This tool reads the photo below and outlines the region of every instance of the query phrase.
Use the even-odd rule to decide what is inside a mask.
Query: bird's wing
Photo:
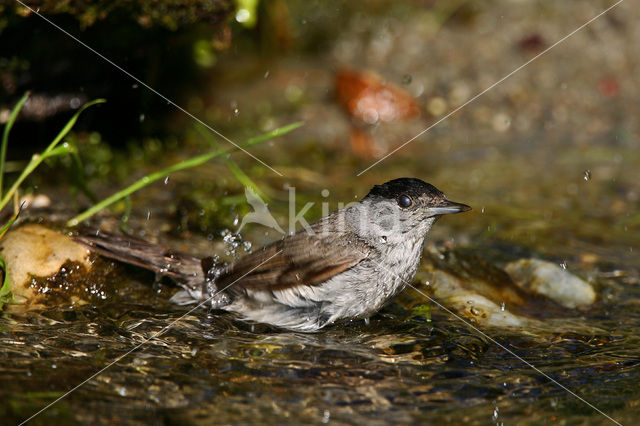
[[[219,290],[231,285],[249,289],[282,289],[302,285],[316,285],[354,266],[367,257],[372,248],[354,234],[338,230],[330,230],[323,233],[309,234],[303,231],[267,246],[234,262],[221,271],[216,280],[216,285]]]

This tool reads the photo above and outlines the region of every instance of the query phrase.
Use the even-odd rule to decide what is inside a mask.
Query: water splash
[[[245,241],[242,236],[238,233],[234,233],[228,229],[224,229],[221,233],[225,247],[225,254],[231,256],[236,257],[238,254],[238,250],[241,249],[248,253],[251,251],[252,244],[248,241]]]

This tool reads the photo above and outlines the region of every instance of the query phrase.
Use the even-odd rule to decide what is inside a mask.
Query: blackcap
[[[82,242],[97,251],[110,257],[147,268],[175,279],[182,288],[171,300],[182,305],[198,303],[238,314],[244,320],[259,322],[286,329],[311,332],[340,321],[370,317],[412,281],[418,268],[425,239],[429,230],[442,215],[469,211],[469,206],[447,200],[444,194],[432,185],[416,178],[399,178],[375,187],[360,201],[326,216],[297,232],[226,265],[217,264],[210,258],[200,259],[169,251],[159,246],[125,237],[101,233],[76,237]]]

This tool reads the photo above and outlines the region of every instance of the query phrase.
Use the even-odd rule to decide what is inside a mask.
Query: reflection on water
[[[520,418],[547,421],[557,418],[578,420],[586,415],[597,417],[587,406],[461,322],[435,307],[428,319],[419,311],[407,308],[418,298],[410,290],[372,319],[368,327],[362,320],[314,334],[289,333],[236,321],[228,314],[195,311],[174,323],[184,312],[161,302],[158,306],[124,303],[69,309],[60,308],[2,318],[1,342],[6,359],[1,382],[15,390],[2,410],[12,418],[34,412],[164,327],[173,324],[165,333],[145,344],[49,410],[42,418],[107,422],[125,418],[147,423],[150,408],[156,421],[190,423],[249,422],[276,417],[296,422],[351,422],[470,421],[487,423],[496,409],[501,419]],[[624,291],[626,300],[602,301],[579,318],[599,332],[577,333],[564,321],[549,322],[543,329],[483,329],[488,335],[619,421],[634,414],[630,407],[639,402],[636,385],[640,371],[637,302],[640,296],[637,276],[632,284],[616,279],[607,286]]]

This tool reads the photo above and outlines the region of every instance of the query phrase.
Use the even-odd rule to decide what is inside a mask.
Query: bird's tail
[[[210,258],[201,259],[168,249],[163,246],[145,241],[134,237],[101,231],[77,235],[74,239],[91,250],[104,256],[129,264],[153,271],[160,275],[167,276],[176,281],[184,290],[175,294],[171,300],[179,304],[186,304],[195,303],[202,299],[206,293],[206,272],[210,270],[212,262]]]

